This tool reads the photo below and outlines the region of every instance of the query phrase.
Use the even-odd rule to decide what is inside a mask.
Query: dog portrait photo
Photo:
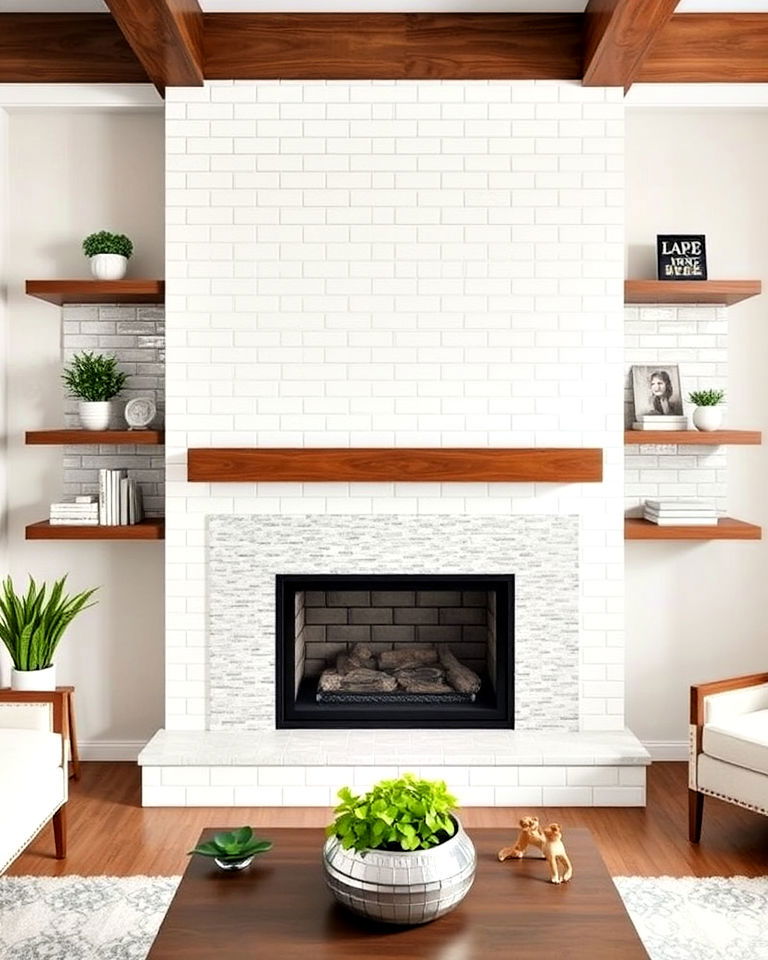
[[[636,420],[651,416],[683,416],[683,406],[678,365],[636,365],[632,367],[632,381],[635,416]]]

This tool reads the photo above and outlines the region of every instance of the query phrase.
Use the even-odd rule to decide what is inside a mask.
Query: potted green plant
[[[90,260],[91,272],[96,279],[107,281],[122,279],[126,275],[128,260],[133,254],[133,244],[127,236],[106,231],[101,231],[89,235],[83,240],[82,247],[85,254]]]
[[[118,359],[114,356],[84,352],[73,356],[70,366],[64,368],[62,379],[71,396],[79,400],[78,410],[82,427],[87,430],[104,430],[108,428],[112,412],[111,400],[119,395],[128,378],[126,374],[118,369]]]
[[[53,656],[66,628],[78,614],[94,604],[88,603],[96,588],[71,596],[64,593],[66,576],[54,582],[49,594],[47,584],[38,586],[31,577],[26,595],[17,595],[10,575],[3,582],[0,594],[0,636],[13,661],[11,688],[17,690],[55,690],[56,684]]]
[[[700,431],[710,432],[719,429],[722,423],[722,410],[720,406],[723,402],[725,397],[725,391],[721,389],[708,389],[704,390],[689,392],[688,400],[696,406],[692,417],[694,425]]]
[[[420,924],[434,920],[451,910],[464,898],[474,881],[476,858],[474,847],[454,813],[457,801],[449,792],[444,782],[419,779],[414,774],[406,774],[397,779],[381,781],[361,797],[346,787],[337,792],[341,802],[335,809],[336,817],[327,829],[323,858],[326,881],[336,899],[352,911],[374,920],[397,924]]]
[[[188,855],[198,855],[214,859],[215,863],[223,870],[241,870],[249,866],[255,856],[265,853],[272,848],[272,842],[255,836],[250,826],[244,826],[233,831],[216,834],[212,839],[198,844]]]

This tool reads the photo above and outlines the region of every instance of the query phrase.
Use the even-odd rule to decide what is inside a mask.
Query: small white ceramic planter
[[[11,689],[18,691],[52,691],[56,689],[55,665],[51,665],[50,667],[38,670],[25,671],[13,668],[11,675]]]
[[[121,255],[104,253],[95,255],[90,258],[91,272],[95,279],[106,281],[119,280],[125,277],[128,262],[127,258]]]
[[[699,431],[710,432],[719,429],[722,424],[723,416],[723,412],[721,407],[717,405],[715,406],[702,406],[696,407],[693,413],[693,424]]]
[[[98,431],[108,429],[110,423],[112,410],[112,405],[110,401],[100,402],[93,402],[81,401],[78,406],[79,417],[83,429]]]

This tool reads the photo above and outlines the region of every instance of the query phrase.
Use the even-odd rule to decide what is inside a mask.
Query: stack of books
[[[50,525],[77,526],[94,526],[99,525],[99,505],[95,496],[78,496],[74,501],[53,503],[50,506],[49,521]]]
[[[661,415],[643,415],[639,420],[634,422],[632,426],[632,430],[663,430],[680,431],[688,429],[688,420],[686,416]]]
[[[128,478],[126,469],[100,469],[99,474],[99,520],[101,525],[134,525],[144,518],[141,491],[135,480]]]
[[[647,499],[644,504],[644,518],[653,523],[663,526],[715,526],[718,521],[714,502],[702,499]]]

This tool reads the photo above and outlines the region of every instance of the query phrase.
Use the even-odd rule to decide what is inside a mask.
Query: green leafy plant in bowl
[[[243,869],[249,865],[255,856],[265,853],[271,849],[273,845],[271,841],[257,837],[250,826],[245,826],[234,830],[217,834],[210,840],[202,842],[188,854],[212,858],[221,869],[228,870]]]
[[[707,389],[705,390],[693,391],[689,393],[688,401],[699,407],[716,406],[724,401],[725,397],[725,391],[721,389]]]
[[[411,851],[430,848],[445,842],[455,834],[457,827],[452,811],[457,805],[457,799],[450,794],[444,781],[433,781],[418,779],[412,774],[406,774],[397,779],[381,781],[363,796],[355,796],[347,786],[338,791],[338,795],[342,802],[335,809],[336,818],[326,831],[327,836],[338,836],[343,848],[362,852],[366,850]]]
[[[83,252],[88,258],[103,254],[109,254],[122,256],[128,259],[133,255],[133,243],[127,236],[106,231],[100,231],[91,234],[84,239],[82,243]]]

